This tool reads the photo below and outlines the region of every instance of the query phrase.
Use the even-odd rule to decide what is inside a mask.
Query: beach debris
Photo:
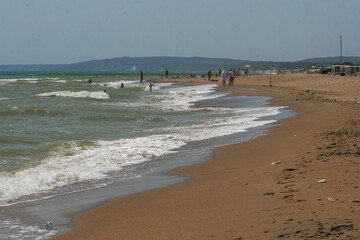
[[[282,199],[286,199],[290,198],[294,196],[294,194],[290,194],[288,195],[287,195],[283,197],[282,198]]]
[[[53,222],[51,221],[46,221],[45,225],[46,225],[47,228],[50,228],[54,226]]]
[[[287,238],[291,236],[289,233],[284,233],[286,234],[281,234],[276,237],[278,238],[282,238],[287,237]]]
[[[330,230],[331,232],[336,231],[341,231],[339,230],[344,229],[353,230],[353,224],[348,224],[350,225],[340,225],[333,227],[332,226]]]
[[[319,183],[326,183],[326,179],[322,179],[317,182]]]
[[[276,165],[281,163],[281,161],[275,161],[277,162],[272,162],[271,165]]]
[[[294,137],[296,137],[296,134],[294,134]]]
[[[328,200],[330,202],[334,202],[335,200],[333,198],[329,197]]]
[[[284,171],[297,171],[299,169],[295,168],[288,168],[286,169],[282,170]]]
[[[265,195],[269,195],[273,196],[275,194],[272,192],[266,192],[262,194]]]

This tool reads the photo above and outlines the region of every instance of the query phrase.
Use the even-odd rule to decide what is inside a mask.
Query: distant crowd
[[[230,68],[228,69],[221,69],[215,74],[217,78],[218,77],[220,76],[223,84],[223,86],[232,86],[233,84],[234,79],[241,76],[247,77],[248,75],[248,68],[245,68],[243,72],[242,71],[241,73],[239,68],[235,69]],[[195,75],[197,74],[191,74],[187,77],[192,78],[200,77],[204,78],[207,76],[203,73],[202,73],[198,76]],[[208,82],[209,81],[216,81],[218,80],[213,80],[211,79],[212,75],[212,71],[210,69],[207,73]],[[169,75],[169,71],[167,70],[166,69],[165,74],[165,79],[167,79]],[[171,78],[173,79],[177,79],[182,77],[176,76]],[[162,71],[161,75],[161,79],[163,79],[164,78],[164,74]]]
[[[224,86],[233,86],[234,80],[236,78],[242,76],[247,77],[248,75],[248,70],[246,67],[242,73],[240,73],[240,68],[234,69],[230,68],[228,69],[221,69],[215,74],[216,76],[221,78],[222,84]],[[144,75],[143,71],[140,70],[140,86],[144,86]],[[163,71],[162,73],[161,71],[161,78],[162,80],[165,76],[165,80],[169,78],[169,71],[165,69],[165,75]],[[211,79],[212,75],[212,71],[210,69],[207,73],[207,76],[208,81],[215,81],[217,82],[219,80],[215,80]],[[195,75],[197,74],[191,74],[187,77],[193,78],[200,77],[205,78],[206,76],[203,72],[198,76]],[[151,93],[153,87],[155,86],[154,84],[150,82],[149,85],[149,89]],[[124,88],[125,87],[124,83],[120,83],[120,88]],[[175,76],[171,78],[174,79],[178,79],[182,77],[176,76]],[[89,84],[93,83],[91,77],[88,81]],[[106,92],[106,90],[103,91]]]

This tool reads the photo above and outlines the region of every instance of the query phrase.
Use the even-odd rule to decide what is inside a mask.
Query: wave
[[[145,82],[145,85],[141,86],[139,85],[139,81],[131,80],[126,80],[122,81],[117,81],[101,83],[98,83],[99,86],[105,87],[109,87],[117,89],[119,89],[121,88],[121,84],[124,84],[124,89],[139,89],[147,91],[149,91],[149,86],[147,82]],[[153,86],[153,91],[157,89],[158,89],[170,86],[173,84],[171,83],[158,83]]]
[[[28,195],[51,190],[55,188],[81,182],[106,178],[108,173],[121,170],[125,167],[149,161],[155,158],[171,153],[176,152],[178,148],[194,141],[198,141],[232,134],[247,131],[247,129],[273,123],[276,120],[258,120],[263,117],[275,115],[279,113],[279,107],[266,107],[262,108],[252,108],[239,110],[229,109],[216,110],[214,113],[219,115],[213,119],[206,119],[195,123],[180,127],[165,127],[158,130],[164,133],[156,135],[107,141],[102,140],[98,141],[77,141],[56,143],[49,157],[45,159],[36,167],[25,169],[12,173],[3,173],[0,176],[0,205],[6,205],[15,199]],[[224,117],[227,113],[229,117]]]
[[[68,147],[69,143],[53,152],[54,155],[44,160],[39,166],[22,170],[12,173],[4,173],[0,178],[0,202],[4,203],[10,200],[18,198],[22,196],[49,190],[78,182],[89,180],[105,178],[108,172],[122,169],[123,167],[147,161],[154,157],[158,157],[164,154],[169,153],[172,148],[181,146],[183,143],[179,142],[167,135],[161,136],[153,136],[131,139],[123,139],[112,141],[100,141],[94,142],[94,146],[80,146],[75,142],[71,142],[71,147]]]
[[[109,87],[117,89],[119,89],[121,88],[121,84],[124,84],[124,88],[139,88],[139,82],[137,81],[124,80],[124,81],[107,82],[103,83],[98,83],[99,86],[105,87]]]
[[[168,88],[163,90],[163,94],[154,96],[155,100],[158,101],[157,106],[163,110],[170,111],[180,111],[191,110],[191,108],[195,102],[203,100],[216,98],[227,95],[226,93],[214,94],[215,88],[218,86],[215,84],[209,84],[205,85]]]
[[[40,81],[49,81],[57,83],[66,83],[66,80],[57,78],[15,78],[13,79],[0,79],[0,85],[1,85],[9,83],[14,83],[18,82],[27,83],[36,83]]]
[[[53,80],[53,82],[58,83],[66,83],[66,80],[59,80],[55,79],[57,80]]]
[[[86,116],[80,117],[81,119],[92,120],[96,120],[115,121],[133,121],[152,122],[158,122],[167,121],[169,120],[165,117],[157,116],[140,116],[120,115],[108,116],[98,115],[94,115],[90,116]]]
[[[0,115],[5,116],[12,116],[20,114],[21,115],[29,115],[33,114],[42,115],[56,116],[59,115],[64,114],[64,112],[48,110],[44,109],[45,108],[37,105],[29,106],[13,106],[9,105],[5,107],[8,109],[6,110],[0,110]]]
[[[102,116],[101,112],[94,111],[90,116],[84,114],[80,118],[102,123],[106,121],[116,122],[127,121],[137,122],[139,126],[149,126],[156,125],[156,128],[145,128],[141,131],[142,137],[94,141],[55,141],[46,144],[46,155],[41,155],[42,161],[36,166],[20,169],[14,172],[0,172],[0,205],[7,205],[34,198],[43,193],[52,194],[63,186],[85,184],[90,181],[112,177],[111,173],[121,170],[125,167],[146,162],[164,155],[175,152],[181,147],[193,141],[199,141],[246,131],[250,128],[261,126],[275,122],[274,120],[264,120],[259,118],[280,114],[279,107],[266,107],[235,109],[217,107],[213,108],[193,108],[194,102],[224,96],[226,93],[216,94],[214,92],[217,85],[187,86],[173,86],[169,84],[156,84],[153,93],[139,92],[139,86],[137,81],[131,81],[124,87],[128,86],[129,98],[120,98],[113,101],[102,101],[100,105],[109,106],[107,105],[122,106],[118,108],[115,107]],[[48,91],[35,96],[40,97],[58,97],[108,99],[109,95],[102,91],[98,92],[80,91],[76,92],[68,91]],[[0,115],[25,114],[62,114],[48,111],[50,105],[43,107],[35,105],[31,106],[8,106]],[[117,88],[120,81],[106,86]],[[179,118],[184,121],[171,123],[171,119]],[[130,89],[132,83],[134,87]],[[127,129],[123,129],[126,133]]]
[[[67,91],[58,91],[54,92],[50,92],[42,93],[35,96],[46,97],[67,97],[82,98],[86,98],[105,99],[109,99],[109,95],[105,92],[97,92],[81,91],[77,92]]]
[[[1,85],[9,83],[13,83],[21,81],[21,82],[32,83],[36,83],[40,80],[42,79],[38,78],[16,78],[14,79],[0,79],[0,85]]]
[[[226,93],[222,93],[214,94],[215,88],[218,86],[214,84],[201,85],[199,86],[185,86],[168,87],[172,84],[156,84],[154,91],[157,89],[162,89],[154,94],[146,95],[142,97],[141,101],[131,102],[105,103],[109,105],[114,105],[134,108],[139,107],[143,107],[154,108],[163,111],[179,111],[177,112],[186,111],[197,111],[200,109],[193,109],[192,107],[195,102],[203,100],[221,97],[226,95]],[[146,86],[144,90],[147,90]]]

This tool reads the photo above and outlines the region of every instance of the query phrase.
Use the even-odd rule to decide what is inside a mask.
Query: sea
[[[284,106],[270,106],[268,97],[226,97],[227,93],[216,93],[217,83],[204,81],[204,85],[175,85],[171,83],[159,83],[155,82],[151,92],[148,85],[156,76],[145,75],[145,86],[140,86],[138,74],[124,73],[54,73],[14,72],[0,74],[0,239],[48,239],[64,231],[70,227],[56,226],[57,222],[46,214],[45,202],[53,201],[58,208],[64,200],[52,200],[80,193],[90,196],[92,191],[101,191],[112,185],[142,179],[154,168],[168,164],[170,169],[186,159],[186,164],[193,164],[201,153],[210,151],[212,147],[243,141],[263,134],[280,119],[290,116]],[[33,221],[29,220],[37,211],[46,216]],[[38,210],[29,211],[29,206],[45,206]],[[98,201],[105,201],[106,197]],[[107,198],[117,197],[112,195]]]

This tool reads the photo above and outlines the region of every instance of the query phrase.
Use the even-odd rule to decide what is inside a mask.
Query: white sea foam
[[[152,95],[144,96],[142,101],[134,102],[128,102],[108,103],[108,104],[125,106],[130,107],[142,107],[147,106],[147,107],[160,109],[166,111],[185,111],[190,110],[194,103],[198,101],[203,100],[221,97],[226,95],[225,93],[213,94],[217,85],[213,84],[194,86],[168,87],[172,84],[165,83],[155,84],[153,91],[158,94]],[[148,91],[148,85],[145,89],[145,91]],[[155,92],[160,89],[162,91]]]
[[[12,220],[0,220],[0,239],[14,240],[23,239],[31,239],[36,240],[47,239],[56,235],[57,233],[55,230],[47,229],[43,226],[36,226],[26,225],[22,223],[21,223],[19,219],[16,219]]]
[[[274,120],[259,120],[263,117],[279,114],[279,107],[260,107],[256,108],[231,109],[227,108],[210,108],[212,117],[208,119],[196,119],[194,124],[190,123],[180,127],[166,127],[157,130],[169,134],[154,135],[105,141],[94,141],[92,145],[83,146],[80,142],[65,142],[56,149],[36,167],[23,169],[13,173],[0,173],[0,205],[8,205],[10,201],[25,196],[51,190],[55,188],[79,182],[104,178],[108,177],[109,172],[120,170],[126,166],[142,163],[150,160],[176,151],[180,147],[190,142],[228,135],[245,131],[250,128],[261,126],[275,122]],[[151,94],[143,94],[143,99],[134,104],[134,108],[139,105],[157,108],[167,111],[193,111],[192,104],[196,101],[218,97],[223,95],[212,94],[216,85],[191,86],[187,87],[170,87],[165,84],[156,84],[158,92]],[[107,99],[108,95],[104,92],[91,92],[83,91],[79,92],[60,91],[39,94],[38,96],[83,97],[89,97]]]
[[[234,109],[223,109],[218,113],[219,117],[211,119],[208,119],[200,124],[192,125],[185,127],[179,127],[165,128],[162,130],[169,131],[175,131],[182,134],[177,134],[178,138],[187,143],[187,142],[203,140],[218,137],[224,136],[232,134],[246,131],[247,129],[262,126],[268,124],[274,123],[276,120],[259,120],[260,118],[274,115],[279,114],[280,107],[270,107],[268,108],[252,108],[240,110]],[[222,113],[228,113],[230,112],[236,113],[229,117],[221,117]],[[209,108],[214,110],[214,108]]]
[[[179,147],[185,143],[176,141],[172,136],[166,135],[153,136],[131,139],[122,139],[114,141],[99,141],[92,147],[77,146],[76,142],[72,142],[72,147],[68,147],[60,148],[54,155],[43,161],[43,163],[36,167],[26,169],[10,174],[2,175],[0,183],[0,201],[3,202],[26,195],[32,194],[81,181],[104,178],[107,172],[119,170],[125,166],[131,165],[147,161],[154,157],[157,157],[170,152],[173,147]]]
[[[97,92],[81,91],[77,92],[67,91],[57,91],[55,92],[48,92],[39,94],[36,96],[46,97],[53,96],[62,97],[66,97],[85,98],[106,99],[110,98],[109,97],[109,96],[106,92],[100,91],[102,92]]]
[[[206,84],[208,85],[190,86],[182,87],[168,88],[164,89],[163,94],[155,96],[156,99],[160,101],[158,106],[165,110],[169,110],[180,111],[189,110],[193,103],[202,100],[216,98],[220,97],[225,95],[225,93],[221,94],[216,94],[218,95],[213,94],[217,85],[213,84]]]
[[[92,146],[85,147],[80,145],[76,142],[72,142],[70,148],[68,143],[56,150],[53,155],[46,159],[37,167],[26,169],[10,174],[2,174],[0,184],[0,203],[5,206],[7,201],[18,198],[22,196],[49,190],[74,183],[88,180],[106,178],[108,173],[112,171],[121,170],[123,167],[145,162],[157,157],[176,151],[176,149],[190,142],[228,135],[234,133],[246,131],[248,128],[261,126],[275,121],[269,120],[254,121],[261,117],[273,115],[279,113],[279,108],[273,107],[267,108],[255,108],[239,111],[237,115],[225,118],[221,117],[206,121],[200,124],[177,128],[173,127],[168,129],[164,128],[163,131],[171,131],[171,134],[155,135],[144,137],[125,139],[121,139],[113,141],[98,141]],[[224,109],[226,112],[235,110],[228,109]]]
[[[0,84],[12,83],[22,81],[20,82],[34,83],[38,83],[36,82],[42,79],[38,78],[16,78],[14,79],[0,79]]]
[[[4,85],[4,84],[17,82],[17,79],[0,79],[0,85]]]
[[[64,80],[54,79],[53,82],[60,83],[66,83],[66,80]]]
[[[26,81],[37,81],[42,79],[40,78],[20,78],[17,80]]]
[[[99,86],[105,87],[109,87],[117,89],[120,89],[121,83],[123,83],[126,89],[127,88],[131,88],[140,87],[139,82],[140,81],[124,80],[123,81],[107,82],[102,83],[98,83]]]

